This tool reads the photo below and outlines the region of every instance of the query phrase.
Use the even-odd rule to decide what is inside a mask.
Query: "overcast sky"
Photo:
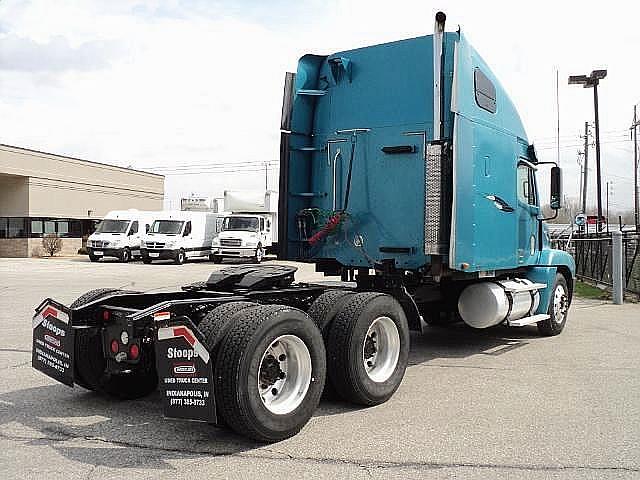
[[[592,2],[554,1],[522,2],[460,1],[283,0],[63,1],[0,0],[0,142],[103,162],[166,173],[165,196],[173,202],[182,195],[219,196],[225,188],[264,188],[264,163],[269,161],[269,188],[276,188],[281,96],[284,72],[295,71],[297,59],[305,53],[328,54],[335,51],[432,33],[434,13],[440,9],[447,13],[447,30],[462,29],[508,90],[542,159],[555,160],[556,115],[555,70],[559,71],[561,165],[565,168],[565,194],[577,197],[579,176],[577,157],[585,120],[593,120],[592,91],[567,85],[567,76],[606,67],[610,73],[600,86],[602,159],[604,180],[612,182],[612,207],[632,207],[633,151],[629,136],[633,105],[640,100],[639,28],[640,3],[625,1]],[[589,180],[595,192],[595,174]]]

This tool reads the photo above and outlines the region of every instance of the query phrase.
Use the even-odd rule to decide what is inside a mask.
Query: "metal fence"
[[[576,262],[576,273],[578,278],[609,286],[613,285],[611,264],[612,248],[612,236],[610,232],[601,232],[603,233],[574,234],[567,238],[558,238],[552,239],[552,247],[568,251],[574,258]],[[625,290],[640,296],[640,235],[635,232],[624,231],[622,239],[623,249],[623,266]]]

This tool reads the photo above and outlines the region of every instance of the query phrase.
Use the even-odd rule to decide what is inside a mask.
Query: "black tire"
[[[232,302],[221,305],[215,308],[208,313],[198,325],[198,328],[205,337],[204,343],[212,358],[215,359],[222,340],[231,327],[235,322],[231,319],[239,312],[247,308],[258,306],[258,304],[251,302],[242,301],[238,302]],[[218,422],[221,425],[227,425],[223,418],[219,417]]]
[[[213,261],[214,264],[221,264],[223,260],[223,257],[219,255],[210,255],[210,260]]]
[[[147,257],[143,257],[142,260],[144,264],[151,264],[152,262],[152,260],[151,259]]]
[[[77,384],[88,390],[95,390],[94,386],[85,380],[83,374],[88,367],[78,359],[84,359],[90,357],[94,357],[94,355],[87,355],[87,351],[95,351],[102,348],[100,341],[100,336],[94,328],[90,330],[80,330],[76,331],[75,352],[75,368],[74,379]],[[76,308],[103,297],[123,291],[119,289],[102,288],[89,291],[77,298],[69,307]],[[94,336],[99,340],[97,345],[88,346]],[[81,348],[78,347],[82,344]]]
[[[265,252],[264,249],[261,244],[259,244],[256,249],[255,255],[254,255],[253,259],[254,263],[259,264],[261,264],[264,259]]]
[[[234,315],[247,308],[258,306],[258,303],[244,301],[226,303],[215,308],[208,312],[201,322],[198,324],[198,328],[205,337],[205,344],[212,358],[216,358],[217,349],[221,340],[233,324],[231,320]]]
[[[158,381],[155,366],[155,355],[152,345],[143,345],[141,349],[140,361],[130,373],[115,375],[106,373],[106,360],[103,353],[102,338],[99,328],[90,328],[76,331],[75,350],[75,382],[89,390],[123,399],[129,399],[143,397],[155,390]],[[73,302],[70,307],[74,308],[110,295],[131,293],[133,292],[116,289],[96,289],[86,293]]]
[[[184,264],[186,260],[186,254],[183,248],[179,249],[175,256],[174,263],[180,265]]]
[[[129,248],[125,247],[122,251],[119,257],[120,262],[123,263],[128,263],[131,259],[131,252]]]
[[[329,373],[329,380],[337,393],[344,399],[355,403],[369,406],[381,404],[388,400],[398,388],[403,378],[408,361],[409,347],[409,330],[406,316],[399,302],[389,295],[371,292],[355,294],[348,299],[332,323],[326,344],[327,348],[327,369]],[[388,317],[396,327],[399,339],[399,348],[397,362],[389,377],[382,381],[375,381],[369,377],[364,365],[363,349],[368,331],[373,322],[380,317]]]
[[[100,258],[100,257],[94,255],[90,253],[89,254],[89,258],[91,262],[98,262]]]
[[[557,273],[551,293],[548,311],[550,318],[546,320],[537,323],[539,333],[545,336],[554,336],[560,334],[563,330],[566,324],[568,313],[568,309],[571,302],[571,293],[568,287],[567,281],[563,274]],[[565,291],[560,300],[561,305],[557,312],[554,303],[554,297],[557,289],[562,289]]]
[[[345,290],[328,290],[322,294],[313,302],[308,311],[308,314],[322,332],[325,339],[327,338],[328,330],[331,323],[349,297],[353,295],[353,292]]]
[[[215,365],[215,387],[217,407],[220,415],[229,426],[239,434],[264,442],[276,442],[293,436],[308,422],[319,402],[323,390],[326,372],[325,353],[321,333],[306,313],[294,308],[278,305],[269,305],[243,309],[234,316],[234,323],[220,346]],[[260,397],[257,377],[264,354],[273,341],[283,335],[292,335],[303,341],[309,352],[311,363],[311,379],[307,390],[299,405],[290,412],[283,414],[276,414],[266,408]]]

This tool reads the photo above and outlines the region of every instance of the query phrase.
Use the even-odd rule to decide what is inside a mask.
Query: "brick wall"
[[[23,238],[18,238],[16,239],[0,239],[0,257],[10,257],[14,258],[19,257],[29,257],[28,242],[29,239]]]
[[[42,248],[42,238],[17,238],[15,239],[0,239],[0,257],[22,258],[34,256],[34,251],[38,250],[41,256],[45,256],[45,252]],[[58,256],[63,256],[76,255],[79,248],[82,247],[82,238],[62,238],[63,244],[62,251],[56,254]]]

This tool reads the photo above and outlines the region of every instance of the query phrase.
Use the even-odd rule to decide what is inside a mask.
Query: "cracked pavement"
[[[106,400],[79,387],[72,389],[56,383],[30,367],[32,309],[47,295],[67,303],[91,288],[129,286],[142,289],[176,286],[203,279],[219,266],[203,262],[183,265],[91,264],[82,257],[62,259],[0,259],[0,445],[0,462],[3,479],[46,479],[173,478],[250,478],[267,475],[272,478],[441,479],[449,478],[612,479],[640,478],[640,305],[615,306],[607,303],[578,300],[573,304],[566,330],[557,338],[540,338],[533,326],[510,330],[501,327],[477,332],[461,325],[431,328],[426,335],[413,334],[410,364],[401,387],[389,403],[366,409],[325,399],[308,425],[294,438],[272,445],[255,444],[220,427],[163,419],[157,394],[130,402]],[[300,266],[298,280],[320,279],[309,265]]]

